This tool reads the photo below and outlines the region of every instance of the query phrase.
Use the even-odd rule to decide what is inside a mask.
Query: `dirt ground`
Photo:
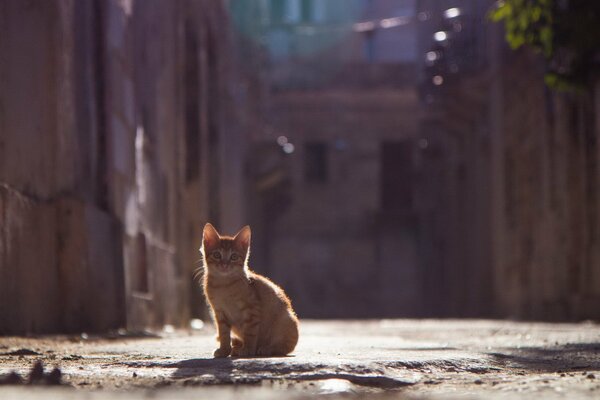
[[[595,323],[563,324],[473,320],[373,320],[369,321],[302,321],[300,343],[292,356],[280,358],[231,359],[212,359],[212,352],[216,345],[213,328],[209,325],[200,330],[178,331],[136,336],[123,333],[99,337],[91,335],[34,337],[0,337],[0,399],[75,398],[99,399],[126,398],[180,399],[193,398],[236,399],[241,397],[251,399],[323,397],[428,398],[565,398],[600,399],[600,325]],[[43,362],[44,372],[33,366],[39,361]]]

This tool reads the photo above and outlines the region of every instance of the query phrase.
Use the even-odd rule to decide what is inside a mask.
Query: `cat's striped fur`
[[[293,351],[297,343],[299,335],[297,318],[292,308],[290,301],[282,289],[265,277],[251,271],[248,267],[251,231],[249,226],[244,227],[234,236],[221,236],[211,224],[206,224],[203,234],[203,244],[201,250],[204,261],[204,274],[203,285],[206,298],[211,308],[218,331],[219,348],[214,351],[214,357],[236,356],[241,357],[266,356],[283,356]]]

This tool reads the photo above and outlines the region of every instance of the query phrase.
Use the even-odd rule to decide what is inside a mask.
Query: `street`
[[[593,323],[565,324],[480,320],[370,320],[366,321],[302,321],[300,344],[290,357],[254,359],[212,359],[215,344],[212,325],[191,332],[179,331],[134,337],[125,334],[100,337],[84,334],[80,336],[8,337],[0,339],[0,374],[5,383],[10,372],[16,372],[23,381],[20,385],[0,385],[0,399],[45,399],[51,394],[66,398],[83,397],[93,399],[118,398],[196,398],[200,395],[218,398],[260,398],[347,395],[372,395],[378,398],[436,398],[441,397],[510,398],[598,398],[600,394],[600,325]],[[26,385],[31,368],[39,360],[48,372],[57,366],[62,373],[62,386],[42,387]]]

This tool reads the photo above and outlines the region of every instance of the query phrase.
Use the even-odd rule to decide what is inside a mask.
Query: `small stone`
[[[132,378],[137,378],[138,376],[136,372],[133,372],[132,376],[134,377]]]
[[[61,370],[59,368],[55,368],[45,377],[45,381],[47,385],[59,385],[61,384],[62,374]]]
[[[565,373],[561,373],[560,375],[561,377],[565,377],[567,375]]]
[[[31,384],[35,384],[40,382],[44,377],[44,369],[43,364],[41,361],[37,361],[32,368],[29,375],[29,383]]]
[[[4,355],[17,356],[28,356],[41,355],[40,353],[30,349],[24,348],[20,349],[5,353]]]
[[[478,385],[484,384],[483,383],[483,381],[481,379],[477,379],[473,382]]]
[[[83,358],[81,355],[76,354],[72,354],[67,356],[62,357],[62,360],[66,361],[79,360]]]
[[[591,373],[587,375],[587,378],[590,379],[595,379],[595,375]]]
[[[15,385],[22,384],[23,380],[19,374],[14,371],[12,371],[7,375],[3,377],[0,377],[0,385]]]

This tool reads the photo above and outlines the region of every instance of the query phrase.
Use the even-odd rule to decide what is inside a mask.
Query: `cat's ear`
[[[208,223],[207,223],[204,228],[203,233],[203,245],[205,249],[214,247],[219,241],[220,240],[220,236],[216,229],[214,228],[212,224]]]
[[[251,237],[251,231],[250,226],[246,225],[234,236],[234,240],[237,244],[245,249],[245,250],[249,248]]]

